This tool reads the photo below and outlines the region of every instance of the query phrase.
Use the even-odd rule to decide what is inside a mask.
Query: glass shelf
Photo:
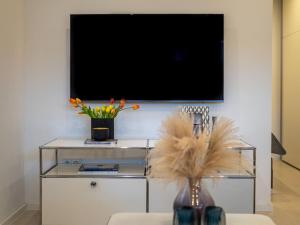
[[[145,168],[143,165],[125,164],[119,164],[119,171],[117,172],[105,172],[99,171],[87,172],[83,172],[79,171],[80,164],[74,165],[59,164],[53,168],[48,172],[41,177],[46,178],[55,178],[62,177],[60,178],[75,177],[93,177],[114,178],[120,178],[124,177],[129,178],[127,177],[134,178],[145,178]]]
[[[116,141],[110,143],[85,144],[85,139],[82,138],[78,139],[55,139],[41,146],[40,145],[40,149],[153,149],[158,141],[159,140],[153,139],[116,139]],[[240,140],[240,145],[230,149],[239,150],[255,150],[255,147],[254,147],[242,140]]]
[[[117,139],[117,140],[110,143],[85,144],[85,139],[55,139],[41,146],[40,145],[40,149],[93,149],[148,149],[149,147],[149,140],[147,139]]]

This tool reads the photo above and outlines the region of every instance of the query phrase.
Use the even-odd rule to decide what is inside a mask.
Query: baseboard
[[[272,159],[279,160],[281,160],[281,156],[277,154],[272,153],[271,155]]]
[[[0,225],[11,225],[18,217],[24,213],[27,207],[27,205],[25,204],[23,205],[16,210],[10,215],[7,218],[0,222]]]
[[[27,210],[39,211],[40,209],[40,205],[38,204],[27,204]]]
[[[300,168],[297,167],[291,164],[283,159],[282,162],[283,162],[289,166],[300,171]]]
[[[270,204],[257,204],[256,207],[256,212],[272,212],[273,208],[272,203],[268,203]]]

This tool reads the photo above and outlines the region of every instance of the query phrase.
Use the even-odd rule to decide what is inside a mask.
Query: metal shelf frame
[[[77,146],[73,145],[55,144],[56,143],[63,143],[64,140],[70,140],[68,139],[58,139],[56,138],[39,147],[39,158],[40,192],[40,210],[42,216],[42,179],[45,178],[85,178],[125,178],[146,179],[146,197],[147,195],[146,204],[147,202],[146,210],[148,213],[149,209],[149,183],[147,178],[148,160],[146,156],[144,167],[145,171],[144,176],[134,176],[123,174],[124,175],[111,174],[113,175],[92,174],[86,175],[82,174],[72,175],[56,175],[46,176],[49,172],[59,165],[59,151],[68,150],[98,150],[100,151],[104,149],[120,150],[121,151],[127,149],[138,149],[145,150],[147,156],[150,150],[154,148],[154,144],[150,144],[151,140],[155,143],[156,140],[145,139],[143,140],[131,140],[134,141],[143,141],[144,144],[140,146],[135,145],[129,146],[118,144],[119,139],[111,145],[107,144],[103,144],[85,145],[81,144]],[[253,208],[255,214],[255,207],[256,185],[256,148],[249,144],[244,141],[241,141],[241,146],[232,148],[229,149],[240,151],[241,155],[243,151],[252,151],[253,172],[247,171],[248,175],[227,175],[213,176],[218,178],[235,179],[254,179],[254,191]],[[44,169],[44,163],[43,156],[44,152],[50,150],[54,151],[55,157],[53,165],[46,169]],[[83,144],[85,140],[81,140]],[[207,178],[212,178],[211,176]]]

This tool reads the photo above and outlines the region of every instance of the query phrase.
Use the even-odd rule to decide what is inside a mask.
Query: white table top
[[[112,215],[107,225],[164,225],[172,225],[172,220],[173,216],[172,213],[120,213]],[[275,225],[272,220],[268,217],[263,215],[251,214],[226,214],[226,224],[229,225]]]

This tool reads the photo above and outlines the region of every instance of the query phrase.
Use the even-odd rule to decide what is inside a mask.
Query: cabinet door
[[[254,179],[221,179],[214,181],[208,178],[203,180],[203,182],[213,198],[217,206],[221,206],[227,213],[253,213],[254,205]],[[149,212],[172,212],[173,202],[179,190],[178,189],[175,183],[167,184],[163,183],[161,179],[149,179]]]
[[[42,225],[83,225],[87,224],[92,225],[106,225],[111,215],[118,212],[146,212],[146,179],[131,179],[127,178],[117,179],[111,179],[99,178],[95,179],[87,178],[43,178],[42,183]]]
[[[282,139],[283,145],[287,152],[283,159],[290,164],[300,169],[300,144],[299,140],[300,124],[300,107],[299,103],[300,89],[300,65],[299,61],[300,51],[300,35],[299,31],[294,33],[283,38],[283,79],[282,108]],[[284,20],[285,20],[287,16],[284,16]]]

